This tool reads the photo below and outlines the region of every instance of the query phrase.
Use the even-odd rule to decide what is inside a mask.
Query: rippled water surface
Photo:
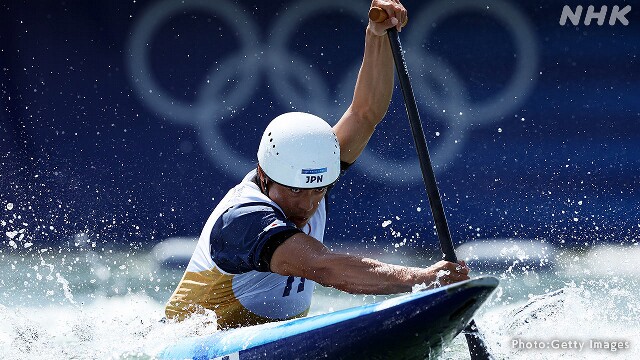
[[[4,359],[44,358],[59,359],[150,359],[167,344],[187,336],[212,332],[206,317],[193,318],[180,324],[162,324],[157,321],[162,317],[163,305],[182,275],[182,271],[158,268],[152,256],[145,251],[115,251],[88,247],[74,250],[37,249],[31,246],[25,253],[9,247],[0,254],[2,275],[0,286],[0,353]],[[505,359],[583,359],[627,359],[640,357],[640,302],[639,298],[640,250],[637,246],[621,247],[596,247],[586,251],[559,251],[555,267],[536,271],[515,262],[510,266],[492,272],[475,268],[476,274],[492,274],[501,279],[501,285],[477,315],[476,320],[496,356]],[[311,312],[317,314],[382,300],[382,296],[354,296],[318,286]],[[441,359],[468,359],[466,343],[460,335],[442,351]],[[416,265],[435,261],[396,252],[378,255],[391,262]]]

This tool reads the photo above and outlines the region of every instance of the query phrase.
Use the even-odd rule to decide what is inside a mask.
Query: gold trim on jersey
[[[198,272],[192,272],[186,271],[178,286],[166,305],[165,314],[168,319],[180,321],[194,313],[204,313],[206,309],[213,310],[216,315],[218,328],[230,328],[268,323],[275,320],[254,314],[243,306],[235,296],[232,285],[233,275],[224,274],[215,269]],[[287,319],[302,317],[307,315],[309,308],[302,312]]]

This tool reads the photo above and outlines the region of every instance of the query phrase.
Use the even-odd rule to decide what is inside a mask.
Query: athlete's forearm
[[[371,294],[390,294],[410,291],[413,285],[425,283],[428,285],[436,281],[443,285],[468,279],[469,270],[463,263],[459,264],[441,261],[427,268],[408,267],[389,264],[366,258],[333,252],[317,240],[303,233],[298,233],[288,239],[274,251],[270,264],[271,271],[286,276],[304,277],[325,286],[333,287],[350,293]]]
[[[319,262],[322,268],[309,268],[305,276],[325,286],[333,287],[340,290],[356,294],[390,294],[406,292],[410,291],[413,285],[434,280],[436,274],[430,274],[428,269],[424,269],[387,264],[376,260],[341,254],[331,254]]]

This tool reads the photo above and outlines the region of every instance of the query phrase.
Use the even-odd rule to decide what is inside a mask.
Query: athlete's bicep
[[[332,254],[326,246],[316,239],[303,233],[298,233],[291,236],[274,250],[270,263],[270,268],[272,272],[287,276],[305,277],[314,280],[318,279],[319,273],[323,265],[323,259]]]

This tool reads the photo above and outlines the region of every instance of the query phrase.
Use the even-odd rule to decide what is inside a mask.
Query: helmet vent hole
[[[272,145],[273,148],[275,148],[275,145]]]
[[[270,132],[269,131],[268,136],[271,136],[272,133]]]
[[[272,139],[271,137],[270,142],[273,142],[273,138]]]

